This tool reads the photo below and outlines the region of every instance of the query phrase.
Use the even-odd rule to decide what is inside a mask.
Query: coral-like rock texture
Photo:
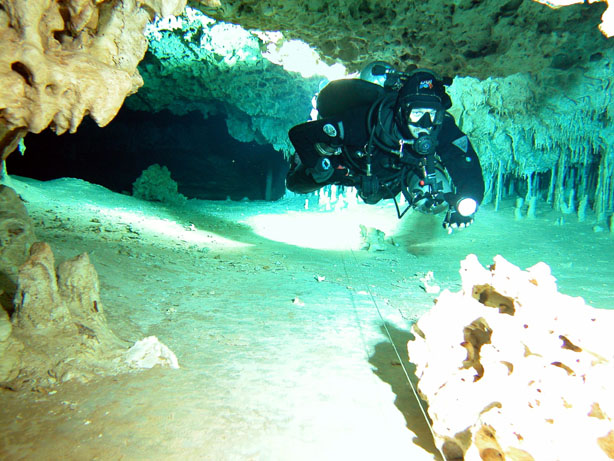
[[[582,299],[569,297],[558,292],[555,280],[546,264],[540,263],[524,271],[498,256],[489,270],[482,267],[473,254],[461,263],[462,290],[456,293],[444,291],[433,308],[414,325],[415,339],[408,344],[410,362],[416,363],[419,393],[427,401],[436,441],[448,460],[580,460],[614,460],[614,399],[611,387],[614,376],[614,352],[611,346],[611,332],[614,327],[614,311],[598,309],[586,305]]]
[[[0,153],[3,159],[15,148],[18,141],[28,132],[38,133],[49,126],[58,134],[75,131],[85,115],[90,115],[101,127],[111,121],[122,105],[126,96],[135,92],[144,83],[136,68],[147,50],[147,42],[142,30],[155,14],[179,14],[185,6],[185,0],[120,0],[116,1],[94,0],[0,0],[0,140]]]
[[[521,71],[541,72],[550,68],[566,68],[587,62],[591,55],[611,46],[600,30],[601,18],[607,6],[606,2],[576,4],[558,8],[532,1],[514,0],[503,2],[496,0],[432,0],[416,2],[383,2],[375,0],[306,0],[289,2],[284,0],[202,0],[191,2],[209,16],[245,27],[266,30],[281,30],[288,38],[299,38],[316,47],[318,51],[332,61],[344,63],[350,70],[358,70],[370,60],[386,60],[401,69],[416,67],[432,68],[445,75],[456,76],[473,76],[481,79],[493,76],[505,76]],[[548,3],[556,5],[556,0]]]
[[[18,288],[14,301],[14,313],[10,319],[5,309],[0,308],[0,387],[16,390],[23,389],[42,390],[70,380],[87,382],[97,377],[112,375],[157,365],[179,368],[177,359],[170,349],[153,337],[140,341],[130,349],[108,327],[100,295],[98,275],[87,254],[82,254],[63,262],[56,269],[54,256],[49,244],[36,242],[31,246],[29,259],[19,268]]]
[[[599,58],[604,49],[613,46],[599,27],[607,5],[603,2],[587,2],[552,9],[557,2],[511,1],[438,0],[384,3],[373,0],[299,0],[291,2],[279,0],[191,0],[190,4],[215,19],[253,29],[283,32],[288,39],[298,38],[314,46],[326,60],[345,64],[351,72],[374,60],[386,60],[401,69],[428,67],[449,76],[473,76],[481,79],[524,71],[535,74],[565,72]],[[178,15],[183,11],[188,0],[0,0],[0,156],[4,160],[27,132],[37,133],[49,127],[57,133],[74,132],[87,114],[102,127],[114,118],[126,96],[136,92],[144,83],[136,68],[148,48],[143,28],[156,16]],[[250,108],[251,86],[248,79],[227,79],[229,91],[219,91],[218,100],[225,101],[237,94],[250,93],[226,107],[231,132],[240,139],[262,138],[281,150],[289,150],[283,134],[288,123],[270,117],[274,109],[262,113]],[[183,69],[172,74],[190,78],[183,98],[173,104],[175,92],[169,91],[168,106],[181,106],[187,97],[216,90],[202,89],[199,80],[215,75],[206,64],[202,69]],[[252,63],[251,70],[263,77],[257,89],[268,86],[276,80],[275,72]],[[206,99],[193,101],[188,106],[205,112],[218,110],[219,103]],[[202,49],[180,36],[186,50],[176,49],[179,56],[204,53]],[[294,92],[279,87],[276,96],[294,99]],[[274,100],[256,104],[259,108],[277,105]],[[182,60],[158,54],[157,59],[165,61]]]
[[[171,174],[167,167],[157,164],[153,164],[143,171],[133,184],[133,196],[150,201],[160,202],[179,205],[185,202],[186,197],[178,192],[178,183],[172,179]]]
[[[0,303],[8,309],[12,304],[12,300],[16,290],[18,274],[18,268],[27,260],[31,245],[35,242],[34,226],[21,199],[12,188],[0,184]]]
[[[107,374],[115,374],[127,368],[120,358],[125,352],[123,344],[108,327],[100,298],[98,276],[86,253],[62,263],[56,269],[54,256],[48,244],[37,242],[32,245],[29,259],[19,269],[18,289],[14,302],[15,312],[12,317],[12,331],[9,338],[12,349],[19,352],[7,357],[0,355],[0,362],[6,370],[0,378],[2,386],[17,389],[27,386],[32,389],[44,388],[73,379],[86,382],[95,377]]]
[[[302,78],[299,74],[286,72],[281,66],[272,63],[263,57],[264,45],[259,33],[247,31],[236,25],[215,21],[188,7],[185,14],[174,21],[156,20],[145,30],[149,41],[148,53],[139,67],[140,71],[147,83],[137,94],[127,99],[127,107],[137,110],[159,111],[167,109],[175,114],[182,115],[195,110],[200,111],[205,118],[216,113],[225,113],[228,131],[236,139],[243,142],[269,143],[276,149],[290,155],[295,152],[287,137],[288,130],[294,125],[307,119],[312,108],[311,99],[318,90],[321,77]]]

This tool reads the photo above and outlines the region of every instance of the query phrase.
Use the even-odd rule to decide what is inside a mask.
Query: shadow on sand
[[[403,363],[399,363],[397,355],[391,343],[387,341],[375,345],[375,352],[369,359],[369,363],[374,367],[373,371],[381,380],[389,384],[393,392],[396,396],[395,405],[405,418],[407,427],[415,434],[414,443],[434,455],[434,459],[443,461],[434,444],[432,434],[405,374],[402,364],[406,367],[412,385],[416,388],[418,379],[415,374],[415,366],[409,362],[407,350],[407,343],[415,338],[410,332],[402,330],[387,322],[385,327],[381,327],[382,333],[387,337],[386,328],[389,333]],[[420,399],[420,403],[426,412],[427,403]]]

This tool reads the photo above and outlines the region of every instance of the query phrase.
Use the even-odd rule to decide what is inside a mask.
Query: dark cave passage
[[[231,199],[276,200],[285,194],[285,176],[288,166],[281,153],[274,150],[272,146],[240,142],[230,136],[223,116],[219,115],[206,119],[197,111],[179,117],[167,111],[152,113],[122,109],[112,122],[102,129],[90,119],[85,119],[75,134],[56,135],[49,130],[36,134],[28,134],[25,140],[26,150],[22,157],[17,151],[7,159],[7,169],[10,174],[45,180],[67,177],[79,178],[117,192],[131,193],[133,183],[143,170],[156,163],[167,167],[178,184],[179,192],[190,198],[217,200]]]

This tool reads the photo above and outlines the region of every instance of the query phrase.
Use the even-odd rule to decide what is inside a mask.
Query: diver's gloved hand
[[[443,226],[448,232],[450,234],[456,229],[461,229],[470,226],[473,222],[473,217],[477,209],[477,203],[473,198],[467,197],[456,197],[453,201],[448,198],[448,203],[450,203],[449,209],[443,222]]]
[[[474,220],[473,215],[465,216],[461,215],[454,207],[450,207],[443,222],[443,227],[451,234],[454,230],[466,228],[472,224]]]
[[[330,179],[333,174],[335,170],[332,165],[329,159],[325,157],[319,159],[314,168],[307,168],[305,172],[310,173],[316,183],[323,183]]]

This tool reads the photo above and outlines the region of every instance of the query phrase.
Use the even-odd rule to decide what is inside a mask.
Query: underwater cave
[[[255,142],[239,142],[228,133],[224,116],[215,115],[205,119],[199,111],[193,111],[184,115],[175,115],[167,110],[154,113],[123,108],[107,127],[101,128],[87,117],[76,133],[58,136],[49,130],[37,135],[31,134],[26,137],[25,144],[27,148],[25,155],[14,154],[7,159],[7,169],[12,174],[45,181],[65,177],[77,178],[106,187],[115,192],[132,194],[132,185],[142,172],[154,163],[170,169],[172,179],[178,183],[178,192],[189,198],[208,200],[277,200],[285,194],[285,175],[289,166],[283,155],[268,145],[262,145]]]
[[[0,459],[264,461],[362,460],[471,461],[484,459],[590,461],[614,460],[613,317],[614,244],[614,47],[611,9],[603,2],[575,0],[511,1],[407,2],[341,1],[336,9],[322,1],[170,0],[152,1],[0,0],[0,113],[0,150],[6,157],[0,181]],[[287,132],[315,116],[316,95],[332,81],[349,78],[373,89],[357,72],[377,60],[408,72],[426,66],[449,77],[450,113],[464,134],[453,141],[467,164],[479,158],[485,185],[484,199],[460,228],[444,226],[453,209],[429,212],[409,206],[403,193],[370,205],[351,187],[332,185],[302,195],[287,191],[285,180],[294,151]],[[401,146],[388,152],[396,162],[407,138],[391,138]],[[441,188],[444,175],[424,178]],[[467,156],[469,139],[478,157]]]

